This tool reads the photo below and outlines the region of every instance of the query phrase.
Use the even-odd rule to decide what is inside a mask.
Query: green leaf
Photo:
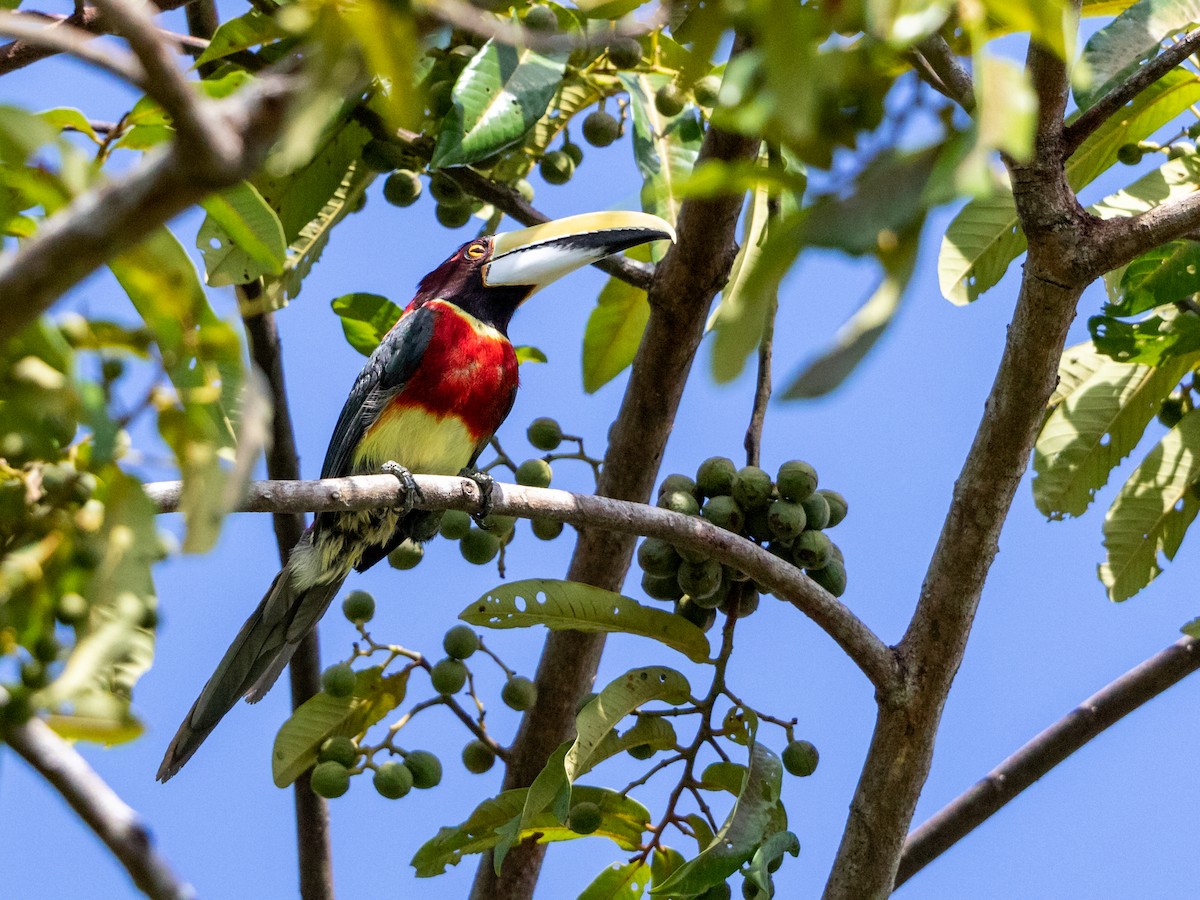
[[[742,240],[719,304],[710,316],[708,324],[713,333],[711,364],[713,377],[719,383],[727,383],[740,375],[750,354],[760,345],[767,321],[778,301],[778,282],[763,285],[761,290],[747,290],[749,275],[758,264],[771,222],[769,185],[760,184],[752,191],[744,216]]]
[[[1098,573],[1111,601],[1122,601],[1134,595],[1161,573],[1165,560],[1173,559],[1187,530],[1200,508],[1193,488],[1200,473],[1200,455],[1195,451],[1200,444],[1200,410],[1193,410],[1185,415],[1149,453],[1120,490],[1106,516],[1103,530],[1106,555]]]
[[[272,17],[256,9],[252,9],[248,12],[228,20],[219,26],[204,51],[194,62],[197,67],[207,63],[256,46],[273,42],[285,34],[277,25]]]
[[[827,394],[842,384],[888,328],[899,310],[902,298],[914,271],[919,243],[917,233],[903,240],[898,250],[884,258],[884,272],[880,283],[871,296],[836,333],[832,344],[795,376],[781,396],[785,400],[814,398]]]
[[[102,143],[86,116],[78,109],[66,107],[47,109],[36,114],[38,118],[60,131],[69,129],[85,135],[97,144]]]
[[[658,716],[638,716],[634,725],[619,735],[615,729],[608,732],[590,755],[585,768],[580,772],[580,776],[591,770],[604,761],[636,746],[649,746],[656,751],[672,749],[677,745],[677,737],[674,727],[668,719]]]
[[[335,128],[308,164],[287,175],[275,177],[261,176],[254,183],[268,204],[278,214],[289,249],[281,276],[266,278],[263,293],[252,309],[242,309],[245,314],[281,308],[300,292],[303,281],[328,242],[333,228],[353,209],[376,175],[360,162],[361,151],[371,134],[357,122],[346,121]]]
[[[277,731],[272,752],[272,776],[277,787],[284,788],[292,783],[316,762],[319,749],[327,738],[337,735],[353,736],[359,734],[381,719],[403,702],[406,692],[409,669],[383,677],[381,665],[356,672],[356,687],[350,696],[338,698],[322,691],[300,705]]]
[[[530,362],[535,363],[547,363],[548,359],[545,353],[537,347],[529,345],[518,345],[513,348],[518,364],[522,364]]]
[[[588,18],[617,19],[633,11],[646,4],[650,0],[577,0],[576,4],[579,8]]]
[[[1200,618],[1196,618],[1184,624],[1180,629],[1183,634],[1195,638],[1200,638]]]
[[[379,82],[382,102],[372,106],[382,112],[385,120],[393,129],[418,127],[422,116],[421,103],[414,84],[414,67],[421,48],[411,12],[401,12],[402,6],[385,0],[360,0],[340,7],[341,19],[356,41],[369,70]]]
[[[1124,363],[1160,366],[1169,360],[1190,356],[1200,351],[1200,317],[1187,310],[1180,310],[1170,304],[1155,309],[1154,314],[1132,323],[1102,315],[1089,318],[1088,327],[1097,350],[1108,357]]]
[[[945,298],[959,305],[971,302],[998,282],[1011,262],[1026,249],[1026,238],[1020,230],[1014,201],[1009,190],[968,203],[952,221],[943,240],[938,263],[939,284]],[[1078,191],[1115,164],[1117,150],[1124,144],[1138,141],[1155,132],[1200,98],[1200,78],[1178,68],[1139,95],[1121,114],[1108,120],[1093,133],[1067,162],[1066,173],[1072,188]]]
[[[164,228],[156,231],[142,243],[109,261],[109,266],[155,337],[167,372],[177,392],[181,405],[159,411],[159,429],[175,454],[184,483],[180,506],[186,525],[184,548],[186,552],[203,552],[212,547],[230,500],[223,488],[227,477],[220,463],[220,455],[230,456],[236,440],[230,415],[235,408],[242,381],[240,341],[231,327],[216,316],[208,303],[192,261],[174,236]]]
[[[520,814],[525,805],[527,789],[518,789],[505,792],[480,804],[466,821],[451,827],[444,827],[418,850],[411,862],[418,877],[431,877],[443,873],[447,866],[458,864],[464,855],[483,852],[494,847],[499,839],[496,830]],[[641,804],[614,791],[596,787],[576,786],[571,795],[576,802],[594,802],[601,808],[601,826],[593,834],[611,839],[623,850],[634,851],[640,847],[644,831],[649,824],[649,813]],[[539,843],[576,839],[582,837],[561,823],[549,812],[543,812],[532,826],[519,835],[521,840],[536,836]]]
[[[660,884],[672,875],[685,861],[683,856],[679,851],[660,845],[654,851],[651,857],[652,885]]]
[[[200,204],[208,214],[197,234],[196,245],[204,257],[208,284],[213,287],[248,283],[264,275],[278,275],[282,272],[287,250],[281,223],[276,215],[253,186],[243,181],[234,187],[209,197]]]
[[[665,117],[656,109],[655,96],[657,90],[673,80],[671,75],[647,73],[620,73],[619,78],[629,93],[633,120],[633,145],[636,164],[643,178],[641,201],[643,210],[657,215],[674,224],[683,198],[680,188],[685,178],[691,174],[698,156],[703,134],[697,109],[691,103],[675,117]],[[655,262],[667,251],[655,246]]]
[[[403,310],[385,297],[369,293],[352,293],[334,299],[331,303],[333,311],[339,316],[346,339],[354,349],[367,356],[373,352],[386,334],[399,319]]]
[[[1118,283],[1119,301],[1106,307],[1105,314],[1123,317],[1137,314],[1161,305],[1182,300],[1200,290],[1200,244],[1187,239],[1162,244],[1125,265]]]
[[[646,292],[616,278],[610,278],[600,293],[596,306],[590,314],[584,336],[582,361],[584,390],[588,393],[594,393],[630,366],[636,353],[649,318],[649,308]]]
[[[779,831],[769,836],[756,851],[746,872],[746,880],[756,885],[763,894],[770,894],[771,867],[779,862],[786,853],[797,857],[800,851],[800,843],[796,835],[789,831]]]
[[[1111,89],[1127,79],[1145,62],[1161,52],[1163,40],[1174,33],[1187,29],[1200,20],[1200,3],[1195,0],[1143,0],[1133,4],[1110,23],[1092,35],[1085,46],[1081,60],[1089,79],[1085,86],[1076,85],[1074,89],[1075,100],[1081,110],[1087,109]]]
[[[598,102],[605,94],[594,81],[579,74],[568,71],[559,85],[546,111],[527,135],[523,147],[536,157],[545,151],[554,139],[568,124],[573,116]]]
[[[671,877],[651,890],[651,897],[677,894],[687,896],[700,893],[712,886],[724,882],[748,860],[762,844],[775,820],[780,796],[783,769],[779,759],[771,750],[755,741],[750,744],[750,764],[739,796],[726,821],[709,846],[696,857],[680,866]]]
[[[564,766],[568,779],[573,781],[591,767],[593,757],[605,738],[622,719],[650,701],[660,700],[676,706],[686,702],[690,696],[690,685],[681,673],[666,667],[652,666],[632,669],[611,682],[576,715],[576,739],[566,756]]]
[[[58,134],[57,128],[52,124],[33,114],[13,106],[0,105],[0,161],[20,167],[41,147],[56,141]]]
[[[606,867],[585,889],[579,896],[577,900],[640,900],[651,879],[651,867],[641,860],[624,863],[614,863]]]
[[[529,787],[520,813],[496,829],[498,839],[493,849],[493,867],[496,874],[500,875],[503,862],[509,850],[520,842],[522,831],[531,827],[548,812],[556,823],[562,824],[567,821],[571,802],[571,784],[564,769],[564,760],[573,742],[565,741],[557,748]]]
[[[513,628],[544,625],[553,630],[608,633],[619,632],[652,638],[682,653],[696,663],[708,662],[709,641],[700,629],[680,617],[659,609],[643,606],[633,599],[583,583],[543,579],[531,579],[502,585],[491,590],[461,612],[459,618],[470,624],[492,628]]]
[[[731,762],[720,761],[711,764],[703,770],[700,787],[705,790],[714,791],[724,791],[737,796],[741,793],[747,771],[747,766]]]
[[[988,16],[1011,31],[1028,33],[1040,43],[1048,47],[1061,58],[1067,58],[1067,34],[1073,34],[1073,15],[1069,10],[1069,4],[1061,0],[983,0]]]
[[[1038,510],[1052,518],[1082,515],[1098,490],[1107,483],[1110,472],[1137,446],[1147,425],[1160,409],[1161,403],[1200,356],[1172,360],[1160,368],[1116,362],[1105,357],[1093,357],[1087,362],[1092,372],[1073,388],[1065,400],[1052,408],[1035,443],[1033,493]],[[1077,359],[1071,364],[1077,368],[1083,363]]]
[[[443,123],[430,164],[434,168],[466,165],[483,159],[522,140],[544,114],[556,92],[565,72],[566,56],[547,57],[527,49],[519,49],[489,40],[468,64],[457,80],[452,93],[453,107]]]

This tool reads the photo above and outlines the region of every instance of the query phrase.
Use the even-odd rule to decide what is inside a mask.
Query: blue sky
[[[815,464],[825,485],[846,494],[851,515],[831,534],[845,550],[850,585],[844,599],[884,640],[895,641],[907,623],[958,472],[983,408],[1015,298],[1016,270],[972,308],[956,309],[939,296],[935,274],[938,241],[951,214],[941,210],[928,223],[917,276],[897,324],[849,384],[828,400],[772,405],[762,455],[768,469],[797,456]],[[81,749],[96,768],[147,821],[174,867],[207,898],[296,896],[291,793],[274,788],[268,767],[271,741],[288,708],[286,689],[277,689],[256,707],[237,707],[181,775],[165,786],[153,782],[156,765],[176,725],[236,630],[276,572],[276,550],[268,516],[232,516],[214,553],[168,560],[156,574],[163,620],[157,660],[134,694],[148,734],[130,746]],[[1165,574],[1141,595],[1122,605],[1109,604],[1096,578],[1101,518],[1114,488],[1081,520],[1048,524],[1034,509],[1026,478],[1007,522],[968,652],[946,708],[932,773],[916,816],[921,821],[1093,691],[1176,639],[1179,625],[1198,614],[1192,588],[1200,572],[1192,538]],[[1194,889],[1195,809],[1200,793],[1191,777],[1200,683],[1191,679],[1157,699],[1077,754],[902,889],[906,897],[1171,896]],[[784,798],[803,850],[776,875],[781,897],[817,897],[831,863],[870,733],[874,708],[870,686],[828,638],[794,610],[769,598],[739,629],[730,685],[754,706],[800,722],[797,733],[818,745],[822,762],[814,777],[785,781]],[[329,433],[362,358],[344,342],[328,300],[349,291],[373,291],[405,304],[417,280],[471,234],[437,227],[428,197],[406,211],[386,206],[376,183],[366,210],[341,226],[299,298],[278,316],[304,475],[315,478]],[[407,860],[439,826],[459,821],[499,786],[500,772],[468,776],[457,757],[468,736],[454,718],[435,709],[405,729],[404,746],[440,750],[448,774],[439,788],[386,802],[361,778],[332,807],[336,880],[339,896],[465,897],[474,869],[473,858],[434,881],[415,881]],[[124,873],[49,787],[11,754],[0,754],[0,863],[7,897],[93,898],[134,895]],[[621,397],[623,378],[590,397],[582,394],[579,358],[583,328],[604,276],[589,270],[543,291],[514,319],[512,338],[544,349],[550,363],[522,367],[522,393],[499,438],[516,458],[532,455],[523,428],[534,416],[553,415],[598,454]],[[379,603],[375,636],[439,656],[441,636],[460,610],[499,580],[494,568],[467,566],[452,543],[434,542],[420,568],[403,574],[381,566],[346,585],[373,591]],[[823,343],[870,288],[871,273],[833,254],[812,252],[791,274],[781,297],[776,366],[782,380]],[[719,388],[708,377],[706,343],[686,392],[662,472],[689,471],[713,453],[738,457],[752,393],[751,375]],[[74,63],[52,62],[0,79],[0,100],[40,108],[78,103],[82,85],[93,118],[117,118],[132,96]],[[567,187],[538,186],[538,206],[553,216],[636,203],[638,185],[627,139],[604,150],[585,148],[585,163]],[[538,897],[571,898],[622,852],[602,838],[551,847]],[[562,577],[573,541],[571,529],[552,544],[535,541],[523,524],[509,554],[509,578]],[[635,638],[614,638],[597,683],[647,662],[674,664],[665,650]],[[67,302],[96,314],[131,312],[112,279],[100,274],[79,287]],[[509,665],[532,675],[544,634],[538,630],[487,635]],[[517,721],[500,703],[497,670],[481,666],[493,732],[507,741]],[[320,627],[325,660],[345,657],[355,633],[333,613]],[[599,768],[592,780],[619,787],[638,775],[638,764],[624,758]],[[587,490],[585,467],[560,464],[555,485]],[[1085,295],[1071,340],[1085,337],[1084,320],[1101,302],[1095,286]],[[660,809],[670,777],[636,794],[652,811]],[[190,247],[199,219],[186,215],[174,227]],[[230,291],[210,292],[221,315],[236,315]],[[412,699],[428,691],[417,677]]]

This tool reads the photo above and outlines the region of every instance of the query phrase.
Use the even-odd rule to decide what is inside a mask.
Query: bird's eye
[[[482,258],[486,252],[486,244],[483,242],[474,242],[467,247],[466,252],[467,257],[474,260]]]

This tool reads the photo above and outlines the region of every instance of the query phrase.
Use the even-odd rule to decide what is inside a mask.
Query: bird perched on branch
[[[672,226],[656,216],[634,212],[605,212],[579,215],[517,231],[469,241],[421,281],[413,300],[373,353],[356,380],[335,427],[321,471],[322,479],[389,470],[412,486],[410,471],[428,474],[467,473],[511,409],[518,385],[517,360],[506,333],[512,314],[536,290],[585,265],[646,242],[675,238]],[[408,507],[318,514],[216,668],[168,748],[156,777],[163,782],[179,771],[241,695],[253,703],[266,694],[307,634],[316,626],[351,570],[366,571],[406,539],[422,542],[435,535],[440,515]]]

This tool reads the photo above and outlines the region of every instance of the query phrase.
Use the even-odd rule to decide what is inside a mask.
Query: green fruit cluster
[[[805,570],[812,579],[837,597],[845,591],[846,576],[842,553],[824,532],[844,520],[848,506],[843,495],[818,487],[817,471],[807,462],[793,459],[780,466],[774,478],[766,471],[753,465],[739,468],[727,457],[713,457],[702,462],[693,476],[669,474],[659,487],[658,506],[683,514],[702,517],[717,526],[765,546],[776,555]],[[642,589],[652,599],[674,602],[676,611],[702,627],[710,626],[717,610],[746,616],[757,607],[760,588],[736,572],[709,558],[703,551],[679,547],[658,538],[646,538],[638,548],[637,559],[643,572]]]
[[[409,793],[412,788],[425,789],[435,787],[442,779],[442,766],[437,756],[427,751],[417,750],[409,752],[404,762],[388,761],[375,767],[373,785],[379,794],[388,799],[400,799]],[[320,750],[317,763],[311,771],[310,785],[314,793],[331,800],[348,792],[351,776],[357,773],[352,769],[360,756],[357,745],[349,737],[334,737],[325,741]]]

